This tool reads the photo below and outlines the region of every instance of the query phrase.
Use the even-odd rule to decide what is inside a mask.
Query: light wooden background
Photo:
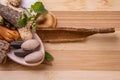
[[[86,41],[81,42],[69,43],[45,43],[45,49],[49,52],[54,56],[54,61],[52,62],[52,66],[48,65],[42,65],[35,67],[28,67],[22,66],[10,60],[7,63],[9,64],[1,65],[0,68],[0,80],[15,80],[13,79],[22,80],[34,80],[32,79],[39,80],[120,80],[120,33],[118,29],[115,30],[118,30],[114,33],[110,34],[105,34],[99,35],[101,34],[94,35],[87,38]],[[69,27],[91,27],[94,25],[100,27],[115,27],[119,28],[120,18],[119,14],[120,12],[107,12],[107,14],[103,12],[102,13],[96,12],[98,13],[91,12],[87,14],[87,12],[84,12],[88,15],[87,16],[80,12],[78,11],[118,11],[120,10],[119,3],[120,5],[120,0],[41,0],[50,11],[51,11],[57,16],[58,20],[58,27],[66,26]],[[82,22],[81,23],[82,20],[86,20]],[[65,12],[67,11],[71,11],[69,12]],[[71,12],[72,11],[76,11],[75,12]]]
[[[54,11],[116,11],[120,10],[119,6],[120,2],[120,0],[39,0],[45,3],[43,4],[45,4],[47,9]]]

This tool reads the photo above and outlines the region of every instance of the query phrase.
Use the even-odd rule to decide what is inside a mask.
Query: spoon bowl
[[[17,63],[18,63],[25,66],[36,66],[40,65],[43,61],[45,56],[45,52],[43,44],[41,40],[37,34],[34,34],[34,39],[38,40],[41,46],[38,51],[41,51],[39,52],[43,53],[43,57],[42,60],[36,63],[31,63],[33,64],[25,62],[24,57],[19,57],[14,54],[14,51],[17,49],[11,49],[9,53],[7,54],[9,58]]]

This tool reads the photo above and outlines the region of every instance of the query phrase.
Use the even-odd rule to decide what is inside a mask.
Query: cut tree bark
[[[89,28],[91,29],[83,28],[57,28],[55,29],[38,29],[37,32],[41,39],[45,42],[69,42],[82,41],[87,37],[94,34],[101,33],[99,34],[104,33],[111,33],[115,32],[115,29],[113,28]]]
[[[12,24],[16,27],[18,27],[18,21],[20,18],[22,14],[22,13],[10,7],[0,4],[0,15],[6,20]]]

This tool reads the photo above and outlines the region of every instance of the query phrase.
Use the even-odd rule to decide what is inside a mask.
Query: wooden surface
[[[3,71],[5,72],[1,72],[0,75],[1,75],[0,79],[3,80],[14,80],[18,79],[16,80],[22,80],[20,79],[25,80],[119,80],[120,78],[119,79],[120,72],[116,71]],[[2,75],[5,74],[4,76]]]
[[[56,27],[88,27],[86,28],[95,27],[116,27],[117,32],[110,34],[99,34],[88,37],[85,41],[81,42],[67,43],[45,43],[45,49],[49,52],[54,56],[54,60],[51,65],[47,65],[43,64],[39,66],[35,67],[26,67],[13,62],[14,61],[8,60],[7,64],[3,65],[0,65],[0,80],[15,80],[13,79],[22,80],[34,80],[32,79],[39,80],[120,80],[120,32],[118,28],[119,28],[120,22],[120,15],[119,17],[120,12],[117,10],[120,10],[119,6],[120,0],[40,0],[43,1],[46,7],[55,14],[58,20],[58,26]],[[78,12],[80,11],[113,11],[109,12]],[[118,12],[113,12],[114,11],[116,11]],[[75,12],[70,12],[73,11]]]
[[[84,27],[91,28],[95,28],[99,27],[100,28],[111,27],[120,28],[120,11],[104,11],[106,12],[102,11],[52,11],[55,15],[57,17],[58,21],[57,27],[67,27],[71,28],[72,27],[77,28]]]
[[[119,6],[120,7],[119,3],[120,5],[120,0],[39,0],[41,1],[45,4],[46,8],[50,10],[51,11],[120,11],[120,10]]]

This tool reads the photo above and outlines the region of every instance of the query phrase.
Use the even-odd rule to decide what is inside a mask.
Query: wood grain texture
[[[58,23],[57,27],[68,27],[77,28],[84,27],[91,28],[100,27],[98,28],[103,27],[101,28],[108,27],[112,27],[119,28],[120,26],[120,11],[104,11],[106,12],[102,11],[53,11],[53,12],[57,18],[58,19]]]
[[[120,0],[53,0],[55,1],[51,0],[39,0],[41,1],[45,4],[46,8],[50,10],[51,11],[120,11],[120,7],[119,9],[120,6],[119,3],[120,5]]]
[[[119,9],[120,6],[119,3],[120,5],[120,0],[53,0],[55,1],[51,0],[39,0],[42,1],[44,3],[46,8],[51,11],[120,11],[120,7]],[[0,0],[0,3],[5,3],[5,0]]]
[[[23,79],[21,80],[120,80],[120,76],[119,78],[120,72],[116,71],[1,71],[0,74],[1,77],[0,78],[2,80],[15,80],[15,79],[19,80]],[[23,74],[24,72],[24,76]],[[5,77],[6,76],[8,77]]]

